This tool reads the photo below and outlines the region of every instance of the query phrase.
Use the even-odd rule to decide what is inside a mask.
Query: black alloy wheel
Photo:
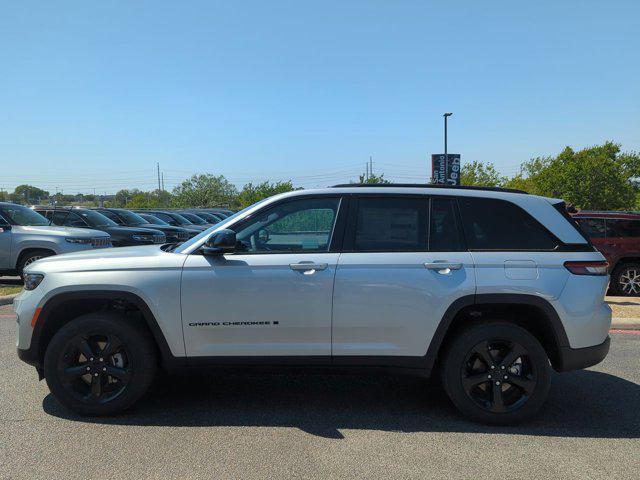
[[[487,341],[483,340],[473,347],[467,356],[464,367],[461,371],[462,383],[466,393],[470,399],[480,407],[490,412],[499,413],[517,410],[520,406],[526,402],[535,389],[537,381],[537,374],[535,366],[531,361],[527,350],[518,343],[500,339],[492,339]]]
[[[547,398],[550,387],[550,366],[546,351],[537,339],[527,330],[513,323],[502,321],[486,321],[468,327],[458,332],[454,338],[448,343],[441,366],[442,378],[445,390],[456,407],[464,414],[472,419],[483,423],[496,424],[516,423],[531,418],[541,407]]]
[[[152,337],[145,325],[135,318],[128,317],[112,311],[85,314],[63,325],[53,337],[46,349],[44,361],[44,374],[50,390],[62,405],[82,415],[107,415],[121,412],[141,398],[153,382],[157,368],[157,350]]]
[[[62,383],[72,396],[81,402],[99,404],[108,402],[119,396],[124,391],[130,380],[132,371],[131,357],[118,337],[112,334],[102,335],[92,335],[80,334],[70,339],[58,361],[57,371]]]

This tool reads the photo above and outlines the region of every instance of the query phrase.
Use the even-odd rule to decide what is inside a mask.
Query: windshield
[[[117,223],[110,219],[100,213],[93,210],[76,210],[75,213],[80,216],[92,227],[117,226]]]
[[[181,244],[176,248],[175,253],[182,253],[193,245],[199,242],[203,238],[208,236],[212,231],[227,228],[227,226],[238,218],[242,216],[247,212],[255,208],[272,199],[274,197],[267,197],[241,210],[230,216],[218,224],[213,226],[197,235],[193,237],[189,240]]]
[[[222,218],[210,213],[206,212],[198,212],[196,215],[208,222],[208,223],[213,224],[219,223],[222,219]]]
[[[133,212],[126,210],[116,210],[115,213],[124,221],[125,225],[132,226],[136,226],[140,225],[149,224],[149,222],[139,215]]]
[[[193,223],[199,225],[203,225],[207,223],[202,219],[196,215],[195,214],[182,212],[179,214],[184,217]]]
[[[169,226],[169,223],[166,222],[152,215],[148,214],[141,214],[139,215],[151,224],[158,225]]]
[[[0,211],[8,220],[12,224],[23,226],[48,226],[50,223],[48,219],[31,209],[18,205],[12,205],[10,206],[4,206]]]
[[[193,222],[192,222],[180,214],[178,214],[174,212],[170,212],[169,214],[178,224],[183,225],[193,225]]]

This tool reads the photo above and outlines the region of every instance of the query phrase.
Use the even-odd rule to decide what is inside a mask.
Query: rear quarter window
[[[510,202],[496,199],[465,197],[458,199],[463,228],[468,248],[472,250],[553,250],[559,246],[560,241],[523,209]]]
[[[578,224],[584,235],[585,235],[589,238],[605,238],[605,223],[604,219],[594,218],[590,218],[578,217],[576,219]]]

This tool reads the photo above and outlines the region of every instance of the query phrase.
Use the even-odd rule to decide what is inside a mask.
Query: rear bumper
[[[607,336],[606,340],[601,344],[589,347],[575,349],[568,347],[560,347],[560,354],[559,363],[556,367],[556,370],[561,372],[582,369],[598,364],[607,356],[610,348],[610,337]]]

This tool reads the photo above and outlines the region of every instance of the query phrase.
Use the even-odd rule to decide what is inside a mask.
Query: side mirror
[[[4,232],[5,231],[10,231],[12,228],[11,224],[5,223],[0,222],[0,233]]]
[[[202,249],[203,256],[213,256],[222,255],[228,253],[233,253],[236,249],[236,234],[233,230],[225,229],[214,233],[208,239]]]

